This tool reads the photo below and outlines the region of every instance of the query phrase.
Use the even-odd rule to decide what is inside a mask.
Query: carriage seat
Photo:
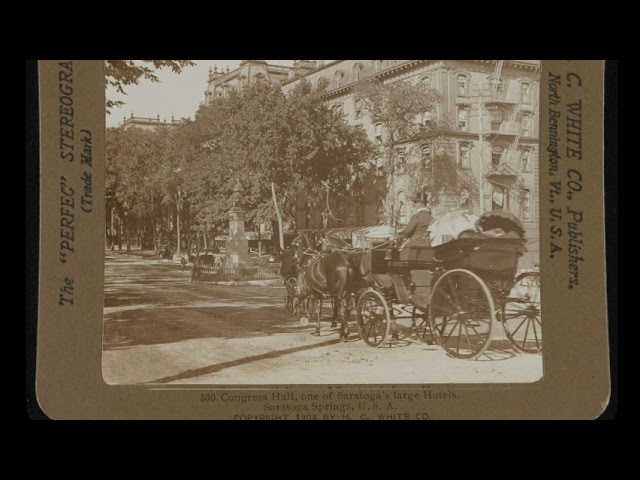
[[[407,246],[399,249],[399,261],[412,261],[429,262],[433,261],[435,250],[433,247],[411,246]]]

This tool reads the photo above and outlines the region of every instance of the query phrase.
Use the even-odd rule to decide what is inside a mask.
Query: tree
[[[245,190],[244,205],[248,230],[261,224],[276,222],[276,213],[272,199],[271,183],[275,185],[278,195],[278,203],[286,223],[292,224],[300,194],[318,204],[325,201],[327,185],[339,192],[347,190],[357,181],[359,168],[375,151],[362,129],[347,125],[341,115],[328,107],[321,97],[322,92],[304,81],[288,95],[284,95],[280,88],[267,82],[250,85],[239,91],[233,91],[225,98],[219,98],[197,112],[195,119],[180,126],[150,132],[134,129],[124,131],[113,129],[108,132],[108,180],[118,211],[124,211],[125,204],[129,213],[128,225],[144,232],[147,238],[152,231],[156,246],[168,233],[178,246],[183,242],[183,232],[207,236],[226,231],[228,224],[227,213],[231,207],[230,195],[237,181],[242,180]]]
[[[169,68],[176,74],[180,74],[184,68],[195,65],[194,61],[188,60],[105,60],[106,76],[106,85],[114,87],[118,93],[126,95],[125,87],[131,85],[137,85],[142,78],[156,83],[160,81],[155,72],[160,69]],[[124,101],[115,101],[107,99],[106,104],[107,113],[109,113],[111,108],[123,105]]]
[[[157,167],[162,161],[162,135],[157,132],[151,132],[139,129],[125,130],[113,128],[107,130],[106,141],[106,172],[107,204],[110,228],[120,225],[117,229],[118,234],[125,233],[128,239],[131,233],[149,241],[157,248],[168,227],[165,220],[167,213],[161,202],[163,194],[162,171]],[[123,238],[118,238],[120,244]]]
[[[304,192],[305,196],[319,200],[327,184],[338,190],[344,190],[354,179],[354,171],[374,150],[363,130],[347,125],[341,115],[327,107],[321,96],[322,90],[314,89],[308,82],[302,82],[286,97],[278,87],[266,82],[257,82],[240,91],[232,91],[228,98],[216,99],[211,105],[200,109],[191,127],[193,136],[190,142],[199,146],[193,156],[200,158],[192,164],[200,166],[200,184],[206,184],[209,193],[199,197],[212,223],[226,224],[226,213],[230,206],[228,198],[237,179],[244,182],[248,222],[266,223],[276,221],[276,214],[272,200],[271,183],[275,184],[285,221],[293,221],[298,193]]]
[[[401,167],[410,169],[410,177],[416,193],[429,185],[435,197],[442,191],[447,189],[454,179],[456,166],[448,152],[445,140],[453,130],[448,118],[433,119],[440,96],[436,90],[427,88],[424,84],[402,81],[386,84],[376,79],[371,79],[360,86],[356,92],[357,97],[362,100],[372,122],[383,126],[381,151],[387,183],[388,198],[391,202],[385,202],[385,215],[387,224],[393,224],[397,213],[395,185],[394,178],[399,164],[395,150],[399,144],[410,144],[418,141],[432,145],[434,154],[432,171],[427,175],[424,167],[418,163],[408,167]]]

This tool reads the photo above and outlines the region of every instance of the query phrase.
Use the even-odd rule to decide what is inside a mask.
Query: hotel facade
[[[380,158],[370,159],[370,164],[379,166],[372,169],[363,189],[358,192],[330,192],[331,203],[329,216],[326,208],[320,208],[301,198],[298,205],[295,221],[295,228],[332,228],[350,235],[385,222],[395,229],[401,228],[410,218],[409,199],[419,191],[429,199],[435,216],[453,208],[464,207],[478,215],[489,210],[507,210],[517,216],[525,226],[529,252],[522,261],[522,267],[539,262],[539,86],[540,62],[529,60],[340,60],[327,63],[323,61],[297,60],[290,66],[271,65],[261,60],[242,60],[238,69],[223,71],[211,70],[203,104],[227,95],[230,89],[242,87],[250,82],[264,80],[280,86],[285,94],[305,80],[315,86],[321,81],[329,84],[323,98],[331,107],[340,110],[349,124],[363,128],[373,142],[382,143],[385,133],[383,126],[372,122],[358,93],[359,83],[374,78],[385,84],[402,81],[419,82],[440,93],[435,111],[425,112],[415,121],[426,122],[447,118],[453,127],[446,139],[448,154],[454,157],[458,174],[467,181],[436,196],[427,188],[438,146],[426,140],[399,141],[393,144],[394,166],[392,178],[387,183]]]

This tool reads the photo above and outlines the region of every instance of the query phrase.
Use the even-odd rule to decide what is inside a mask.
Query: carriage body
[[[411,305],[412,309],[412,324],[418,335],[441,344],[452,356],[474,359],[481,355],[489,345],[494,324],[502,324],[512,345],[518,350],[532,353],[541,351],[541,333],[539,292],[533,301],[529,292],[515,297],[512,291],[518,281],[524,281],[522,276],[517,276],[519,259],[527,251],[525,239],[509,235],[501,237],[479,236],[475,238],[460,238],[439,246],[402,249],[392,248],[371,251],[371,268],[372,288],[365,292],[358,303],[357,312],[361,335],[366,332],[366,315],[384,325],[373,340],[362,337],[372,346],[381,346],[390,332],[395,304]],[[531,285],[539,291],[539,273],[530,272],[524,275]],[[376,307],[367,309],[367,302]]]

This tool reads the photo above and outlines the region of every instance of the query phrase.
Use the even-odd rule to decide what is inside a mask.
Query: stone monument
[[[239,180],[235,186],[231,195],[232,207],[228,213],[229,217],[229,237],[226,246],[226,265],[235,267],[239,269],[246,269],[253,266],[249,253],[248,244],[245,233],[244,222],[245,211],[243,208],[243,201],[244,187]]]

